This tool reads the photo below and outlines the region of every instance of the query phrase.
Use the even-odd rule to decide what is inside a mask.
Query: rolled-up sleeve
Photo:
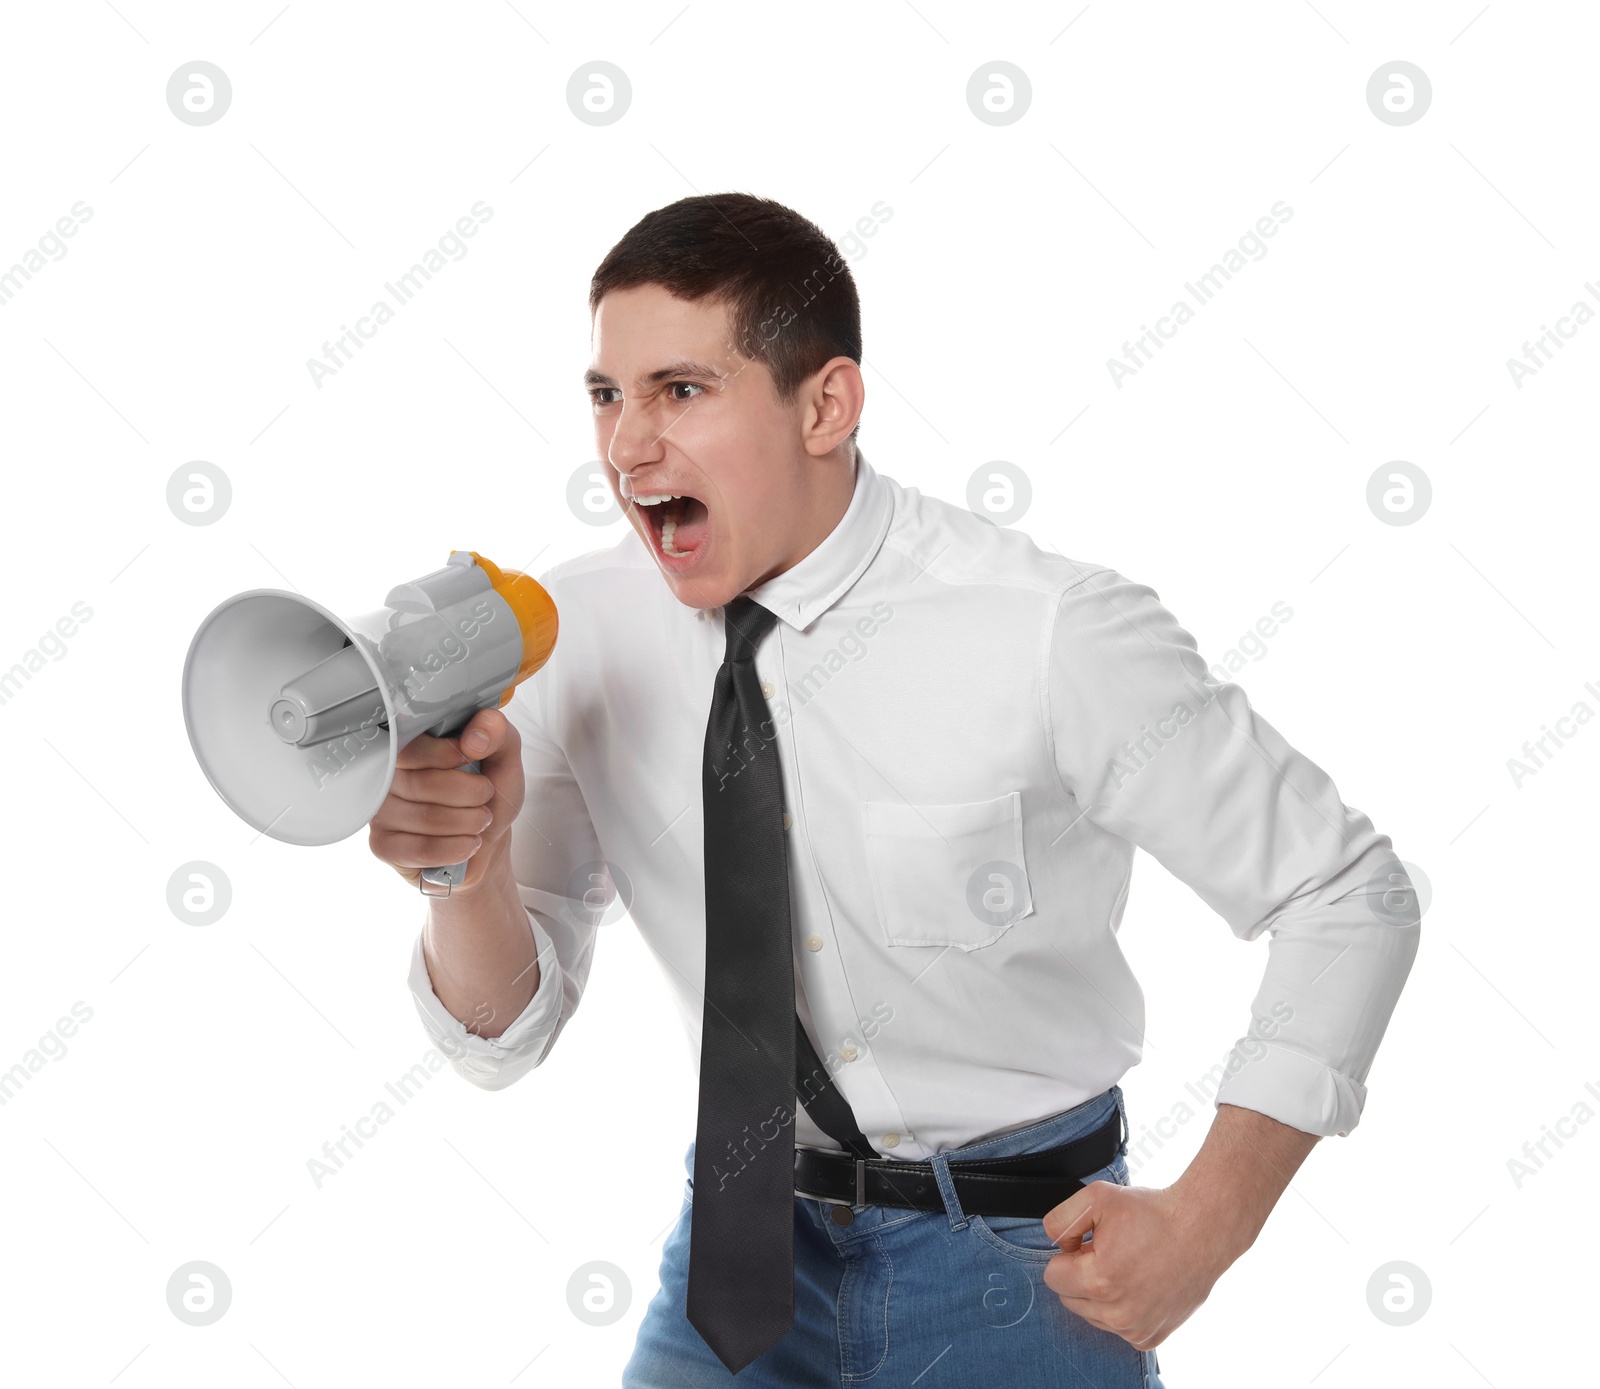
[[[1213,1100],[1252,1109],[1312,1135],[1346,1135],[1357,1125],[1366,1099],[1366,1078],[1418,948],[1420,928],[1415,892],[1389,841],[1361,812],[1345,805],[1331,778],[1255,712],[1238,684],[1216,681],[1188,634],[1150,588],[1107,568],[1095,568],[1063,589],[1053,616],[1047,665],[1048,726],[1060,780],[1092,822],[1144,849],[1196,892],[1244,941],[1269,933],[1268,960],[1247,1030],[1231,1050]]]
[[[419,933],[413,948],[408,984],[425,1030],[460,1075],[483,1089],[503,1089],[542,1063],[578,1007],[588,980],[600,922],[620,913],[620,908],[597,909],[593,893],[607,875],[589,811],[566,757],[552,731],[549,704],[552,697],[548,665],[523,683],[503,711],[520,733],[526,788],[523,810],[511,828],[511,866],[537,951],[540,980],[536,991],[521,1013],[494,1038],[478,1035],[447,1011],[433,989]]]
[[[432,987],[419,934],[414,944],[408,983],[425,1031],[459,1074],[481,1088],[493,1090],[504,1088],[541,1063],[560,1025],[564,992],[562,971],[554,943],[536,917],[529,912],[530,927],[538,949],[540,984],[527,1006],[500,1035],[492,1038],[468,1032],[464,1024],[447,1011]]]

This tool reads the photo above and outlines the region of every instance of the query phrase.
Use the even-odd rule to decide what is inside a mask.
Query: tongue
[[[697,499],[690,497],[683,497],[677,508],[679,519],[673,538],[673,547],[680,552],[687,552],[698,548],[703,542],[707,533],[709,517],[707,507]]]

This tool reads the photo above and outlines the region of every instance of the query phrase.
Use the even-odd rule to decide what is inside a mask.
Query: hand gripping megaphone
[[[554,602],[537,580],[468,551],[452,551],[444,567],[390,590],[382,608],[346,621],[301,595],[261,588],[225,600],[205,618],[191,643],[183,670],[182,699],[188,735],[201,768],[224,802],[243,820],[271,838],[298,845],[324,845],[346,838],[371,820],[390,791],[399,750],[420,734],[454,736],[481,710],[506,705],[518,684],[545,665],[556,641],[558,621]],[[426,896],[445,896],[464,879],[466,863],[423,869],[419,886]]]

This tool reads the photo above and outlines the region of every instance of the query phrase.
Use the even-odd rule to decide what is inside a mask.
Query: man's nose
[[[617,418],[609,443],[608,458],[611,464],[619,473],[626,475],[645,464],[660,461],[664,455],[661,431],[649,412],[625,403]]]

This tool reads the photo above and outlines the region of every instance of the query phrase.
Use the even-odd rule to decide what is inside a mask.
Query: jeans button
[[[831,1218],[835,1223],[841,1226],[848,1226],[853,1223],[856,1215],[850,1206],[837,1204],[832,1207]]]

